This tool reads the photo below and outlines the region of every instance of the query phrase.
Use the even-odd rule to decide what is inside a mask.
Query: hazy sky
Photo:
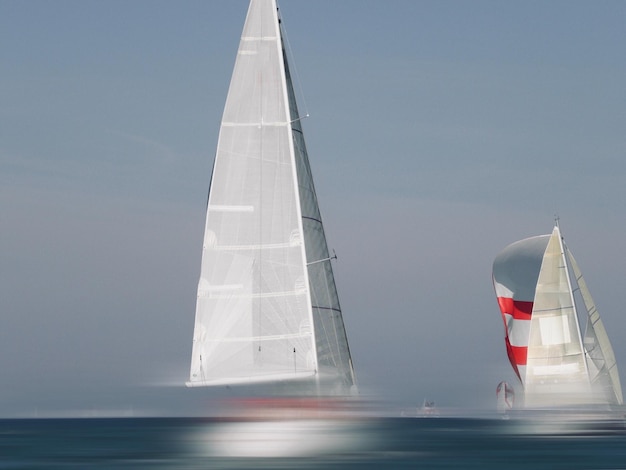
[[[311,113],[303,124],[329,244],[338,256],[335,273],[357,377],[363,392],[411,406],[429,398],[442,407],[495,407],[495,386],[503,378],[520,388],[506,357],[503,327],[491,283],[491,263],[501,248],[518,239],[550,232],[557,212],[565,239],[580,264],[613,343],[622,377],[626,381],[626,320],[622,298],[626,283],[626,5],[621,1],[446,1],[285,0],[280,4],[299,82],[301,111]],[[109,413],[205,414],[215,390],[183,388],[188,374],[207,191],[221,115],[247,6],[247,0],[171,1],[0,0],[0,416]]]

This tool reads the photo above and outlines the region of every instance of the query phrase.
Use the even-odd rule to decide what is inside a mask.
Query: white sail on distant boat
[[[493,283],[505,326],[505,341],[509,359],[524,388],[525,408],[578,407],[592,405],[621,405],[623,401],[619,375],[613,351],[606,331],[577,264],[564,242],[557,222],[551,235],[543,235],[522,240],[510,245],[498,254],[493,265]],[[579,321],[587,324],[582,332]]]
[[[275,0],[251,0],[241,38],[223,115],[209,193],[200,277],[198,287],[190,376],[187,386],[280,383],[299,380],[311,383],[319,395],[348,395],[355,392],[355,378],[327,244],[311,173]]]

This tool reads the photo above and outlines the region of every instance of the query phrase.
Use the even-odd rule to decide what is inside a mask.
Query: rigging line
[[[300,120],[304,117],[309,117],[308,107],[302,86],[298,70],[291,47],[288,37],[286,29],[282,21],[282,12],[279,6],[279,27],[282,34],[281,34],[285,48],[290,60],[289,61],[291,65],[290,69],[293,70],[296,81],[303,106],[305,111],[304,116],[296,119],[296,120]]]

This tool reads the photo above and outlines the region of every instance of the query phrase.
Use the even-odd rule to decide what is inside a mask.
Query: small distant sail
[[[525,407],[535,408],[622,403],[622,394],[614,356],[608,337],[577,265],[564,243],[557,224],[551,234],[529,238],[509,245],[496,256],[493,266],[493,282],[505,329],[505,341],[508,357],[524,388]],[[583,337],[580,326],[581,320],[587,322],[587,330]]]
[[[515,395],[514,388],[504,380],[498,384],[496,391],[497,403],[497,408],[498,412],[503,413],[509,410],[513,409],[514,404],[515,400]]]

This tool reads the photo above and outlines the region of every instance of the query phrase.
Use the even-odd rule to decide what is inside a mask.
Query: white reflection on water
[[[326,420],[311,419],[309,420],[292,420],[227,422],[214,425],[196,438],[196,453],[204,453],[208,456],[227,457],[296,457],[335,453],[353,452],[362,448],[365,435],[362,428],[355,423]]]
[[[356,452],[365,449],[372,438],[371,421],[354,410],[348,402],[304,399],[254,399],[231,403],[225,416],[218,422],[213,422],[208,426],[198,429],[189,440],[192,444],[194,454],[215,457],[297,457]]]

